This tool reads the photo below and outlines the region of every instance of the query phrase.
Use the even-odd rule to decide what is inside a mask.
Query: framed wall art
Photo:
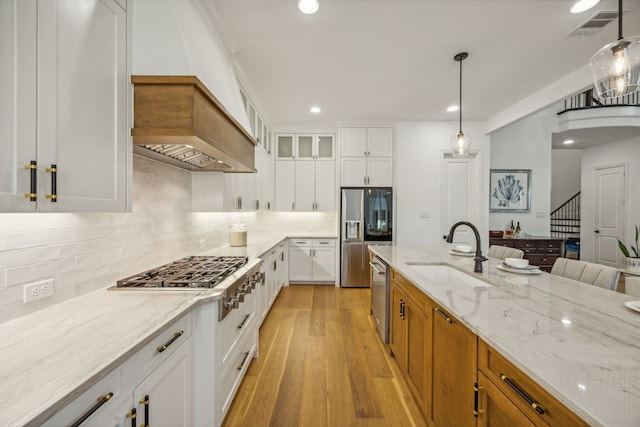
[[[531,207],[530,199],[531,197],[531,170],[518,170],[492,169],[490,172],[490,212],[531,212]]]

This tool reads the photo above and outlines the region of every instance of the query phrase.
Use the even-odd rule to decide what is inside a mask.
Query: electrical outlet
[[[24,285],[23,290],[23,302],[27,303],[44,298],[51,297],[54,293],[54,279],[48,279],[43,281],[35,282],[30,284]]]

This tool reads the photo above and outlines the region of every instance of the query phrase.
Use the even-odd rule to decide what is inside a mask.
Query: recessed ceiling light
[[[566,145],[573,144],[575,141],[571,139],[566,139],[568,140],[564,140],[563,143],[564,144]]]
[[[574,6],[570,9],[571,13],[575,14],[583,12],[590,9],[600,2],[600,0],[581,0],[574,4]]]
[[[298,7],[301,12],[305,14],[313,14],[317,12],[319,8],[319,4],[317,0],[299,0],[298,3]]]
[[[452,105],[448,107],[447,107],[446,111],[449,112],[454,112],[459,110],[459,107],[456,105]]]
[[[316,114],[320,113],[321,112],[321,108],[317,106],[313,106],[310,108],[310,112]]]

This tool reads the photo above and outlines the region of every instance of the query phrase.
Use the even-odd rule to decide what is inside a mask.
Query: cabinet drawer
[[[290,241],[290,245],[295,246],[305,247],[306,246],[312,246],[313,244],[313,239],[291,239]]]
[[[313,239],[313,246],[318,247],[329,247],[327,246],[334,247],[335,245],[335,239]]]
[[[515,242],[515,247],[519,249],[536,249],[537,251],[538,246],[538,242],[534,240],[534,241],[519,240]]]
[[[253,334],[243,338],[236,350],[231,355],[228,366],[221,370],[221,374],[219,378],[219,385],[220,395],[218,401],[221,405],[220,410],[220,419],[224,418],[232,402],[238,387],[251,362],[253,356],[257,349],[256,344],[257,340],[255,334]]]
[[[121,367],[117,368],[77,397],[72,402],[43,423],[43,427],[69,425],[91,410],[97,403],[100,398],[107,395],[112,394],[87,420],[87,425],[90,425],[92,420],[101,415],[106,411],[111,411],[114,406],[125,396],[131,397],[132,384],[126,392],[123,386],[125,379],[132,377],[128,371],[130,367],[126,363]]]
[[[494,239],[496,240],[491,239],[490,241],[490,245],[504,246],[507,247],[515,247],[515,242],[502,239]]]
[[[586,426],[588,425],[541,387],[483,341],[479,339],[478,356],[478,369],[523,413],[537,425],[541,424],[555,426]],[[528,402],[522,394],[527,395]],[[534,403],[538,410],[534,409]]]
[[[191,336],[191,313],[189,313],[165,328],[161,334],[155,338],[134,356],[138,370],[137,375],[143,378],[147,376],[154,370]]]
[[[543,255],[554,255],[559,256],[560,252],[560,249],[558,248],[539,248],[538,250],[538,254]]]
[[[557,255],[535,255],[531,254],[533,255],[527,255],[527,257],[526,257],[530,262],[530,264],[540,266],[552,266],[558,257]]]
[[[539,240],[538,245],[539,249],[557,249],[559,253],[562,246],[562,240]]]
[[[222,367],[227,364],[230,356],[235,350],[241,340],[255,329],[257,315],[256,304],[255,304],[259,290],[255,290],[250,294],[245,297],[245,301],[241,303],[238,309],[234,309],[226,318],[219,323],[219,337],[217,341],[222,359]]]

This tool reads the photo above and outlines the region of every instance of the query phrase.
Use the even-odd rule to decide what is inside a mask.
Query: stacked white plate
[[[474,251],[472,250],[470,246],[462,245],[458,245],[450,249],[450,254],[460,256],[470,257],[474,256]]]
[[[496,267],[501,270],[513,273],[524,274],[538,274],[542,272],[538,266],[525,265],[524,267],[519,267],[509,264],[506,260],[501,264]]]

